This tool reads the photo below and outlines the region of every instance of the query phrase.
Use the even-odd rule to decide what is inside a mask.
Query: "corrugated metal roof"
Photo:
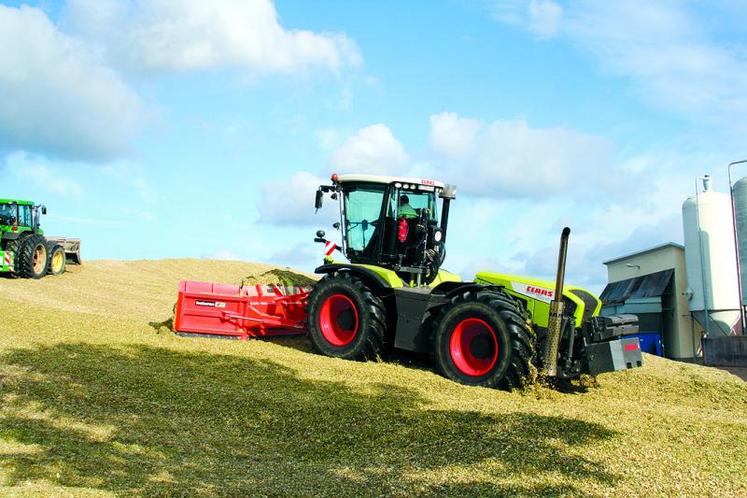
[[[600,297],[604,305],[612,305],[621,304],[632,298],[658,297],[662,295],[669,284],[674,273],[673,269],[662,271],[621,281],[609,283],[603,291]]]
[[[614,258],[607,261],[603,262],[604,265],[607,265],[627,259],[639,256],[659,250],[665,248],[672,247],[684,250],[684,246],[680,244],[672,242],[661,244],[650,248],[632,253],[627,255]]]

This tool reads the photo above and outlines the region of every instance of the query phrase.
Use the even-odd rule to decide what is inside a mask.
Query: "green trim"
[[[400,288],[404,286],[404,285],[400,277],[393,271],[379,266],[364,264],[350,264],[351,267],[359,267],[364,268],[371,271],[381,278],[385,281],[388,287],[393,288]]]
[[[462,278],[458,275],[442,269],[438,274],[434,280],[430,285],[430,287],[435,287],[443,283],[448,282],[462,282]]]
[[[10,199],[0,199],[0,204],[14,204],[23,205],[34,206],[35,204],[31,201],[22,200]]]
[[[475,278],[476,282],[481,284],[500,285],[504,287],[508,293],[525,302],[534,324],[540,327],[547,327],[549,320],[550,299],[547,295],[543,296],[537,292],[536,298],[527,292],[526,286],[533,287],[540,291],[553,291],[555,283],[551,281],[516,275],[487,272],[478,272]],[[574,315],[576,328],[581,327],[586,306],[583,300],[570,291],[574,290],[580,290],[594,297],[597,303],[591,316],[598,316],[602,306],[601,300],[587,289],[577,286],[566,284],[563,290],[564,297],[577,305]]]

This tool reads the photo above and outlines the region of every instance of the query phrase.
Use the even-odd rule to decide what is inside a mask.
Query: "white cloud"
[[[330,184],[330,181],[305,171],[296,172],[288,181],[269,182],[262,186],[260,202],[258,206],[259,216],[259,222],[280,225],[327,226],[339,219],[339,212],[336,202],[325,196],[325,204],[319,213],[315,213],[314,203],[315,193],[319,186],[323,184]]]
[[[713,2],[708,6],[722,14],[709,22],[688,8],[692,4],[675,0],[653,2],[646,0],[630,0],[626,2],[601,2],[594,0],[574,0],[567,3],[561,16],[554,16],[547,7],[541,8],[537,5],[554,2],[501,2],[495,5],[492,15],[501,22],[522,26],[539,37],[560,36],[573,42],[584,51],[590,53],[607,73],[629,78],[639,96],[651,105],[674,111],[690,119],[711,121],[744,129],[741,120],[747,109],[747,48],[744,44],[719,42],[720,33],[709,30],[739,22],[732,20],[728,3]]]
[[[292,245],[274,252],[267,261],[280,266],[285,266],[302,269],[311,269],[320,264],[323,259],[323,245],[312,243],[310,238],[303,242]]]
[[[408,164],[409,157],[401,143],[395,138],[389,127],[384,124],[375,124],[361,129],[354,135],[348,138],[336,151],[332,157],[332,164],[341,172],[364,172],[372,174],[403,174],[402,168]]]
[[[448,112],[430,116],[431,134],[430,144],[434,151],[452,157],[456,157],[468,154],[474,148],[478,133],[482,126],[478,120],[459,117],[456,113]]]
[[[550,37],[556,34],[559,29],[563,14],[563,9],[559,4],[551,0],[531,0],[528,7],[529,29],[539,37]]]
[[[501,22],[513,25],[525,27],[539,38],[546,38],[554,36],[560,29],[564,11],[562,6],[554,0],[494,0],[491,11],[493,18]]]
[[[7,165],[8,170],[7,173],[23,181],[32,185],[36,188],[62,196],[79,198],[85,193],[83,187],[76,181],[68,177],[64,169],[54,168],[48,166],[40,163],[23,153],[16,153],[8,158]]]
[[[510,120],[487,123],[472,119],[462,118],[452,112],[431,116],[431,146],[433,150],[446,156],[437,170],[439,174],[451,182],[458,183],[461,190],[480,196],[509,197],[549,197],[603,188],[616,174],[610,163],[611,145],[606,139],[565,128],[531,128],[524,120]]]
[[[222,67],[241,67],[260,73],[291,73],[314,67],[325,67],[336,71],[344,66],[360,64],[360,52],[356,44],[343,33],[316,33],[307,30],[287,29],[281,25],[273,1],[266,0],[68,0],[66,14],[67,21],[74,29],[100,44],[112,58],[131,69],[157,70],[192,70]]]
[[[101,159],[119,155],[126,151],[130,140],[139,128],[144,116],[140,101],[115,72],[106,66],[95,53],[80,41],[60,32],[42,10],[25,6],[14,8],[0,5],[0,141],[0,152],[22,150],[67,158],[84,159]]]
[[[146,179],[142,175],[138,168],[130,165],[120,163],[106,165],[101,167],[101,173],[114,179],[122,185],[130,187],[138,196],[142,201],[150,203],[154,201],[155,195],[152,188]]]
[[[280,225],[295,225],[326,228],[339,219],[339,209],[336,201],[325,195],[323,208],[316,213],[314,207],[314,197],[319,185],[330,184],[330,179],[305,171],[294,173],[290,180],[269,182],[262,186],[261,197],[258,207],[260,223]],[[361,129],[355,134],[347,138],[333,153],[331,161],[338,173],[355,172],[374,174],[407,174],[409,170],[409,157],[401,144],[386,125],[376,124]],[[327,149],[334,143],[340,141],[340,133],[333,130],[323,130],[317,133],[321,149]]]

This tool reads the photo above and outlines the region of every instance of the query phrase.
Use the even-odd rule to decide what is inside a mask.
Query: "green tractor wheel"
[[[371,292],[360,278],[343,272],[325,277],[317,284],[309,298],[307,306],[307,326],[312,344],[317,352],[329,356],[352,360],[368,360],[378,358],[383,350],[386,327],[386,313],[382,300]]]
[[[48,250],[46,240],[42,235],[34,234],[23,239],[18,246],[16,273],[21,277],[26,278],[39,279],[43,277],[47,272],[49,264]]]
[[[449,379],[468,385],[488,387],[497,387],[508,390],[520,387],[535,381],[537,371],[533,365],[535,350],[535,336],[525,317],[524,312],[518,303],[502,292],[491,290],[467,291],[455,297],[450,303],[443,306],[435,319],[434,338],[434,354],[441,373]]]
[[[66,268],[66,256],[64,247],[54,242],[48,242],[47,245],[49,261],[48,270],[48,274],[55,276],[63,274]]]

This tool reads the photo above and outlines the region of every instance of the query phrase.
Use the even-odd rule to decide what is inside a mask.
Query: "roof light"
[[[394,184],[395,188],[399,188],[398,189],[402,187],[402,184],[398,182]]]
[[[339,178],[337,173],[333,173],[331,177],[331,181],[335,183],[337,183],[339,179]]]

